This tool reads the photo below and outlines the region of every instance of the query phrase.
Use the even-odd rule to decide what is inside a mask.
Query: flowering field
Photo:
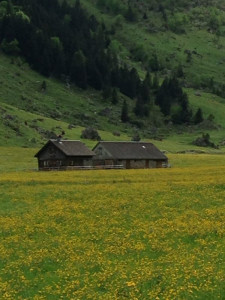
[[[225,299],[225,165],[208,164],[207,156],[201,156],[201,167],[191,166],[191,158],[198,160],[198,156],[191,156],[190,166],[176,167],[170,169],[138,170],[83,171],[59,172],[3,172],[0,177],[0,299],[137,299]],[[218,156],[219,161],[224,161],[224,157]]]

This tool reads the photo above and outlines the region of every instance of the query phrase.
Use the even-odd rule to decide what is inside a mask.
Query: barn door
[[[162,161],[157,161],[156,166],[158,168],[162,168]]]
[[[149,168],[149,160],[146,160],[145,164],[145,168]]]
[[[126,160],[126,169],[130,169],[130,160]]]
[[[113,166],[113,160],[105,160],[105,165]]]

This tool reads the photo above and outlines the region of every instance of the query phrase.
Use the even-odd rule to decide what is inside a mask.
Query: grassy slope
[[[104,129],[105,133],[100,133],[103,139],[129,140],[136,129],[118,122],[120,115],[122,99],[119,106],[113,107],[109,101],[103,101],[101,95],[92,90],[82,91],[74,87],[68,89],[65,84],[56,81],[52,79],[47,79],[30,70],[26,64],[20,65],[16,59],[13,65],[10,59],[0,53],[0,75],[1,79],[0,101],[1,114],[17,115],[15,120],[10,121],[12,126],[6,126],[5,119],[0,119],[0,145],[16,145],[34,147],[44,142],[47,137],[39,134],[35,126],[59,134],[62,130],[66,131],[66,137],[78,139],[84,126],[91,125],[98,129]],[[137,25],[125,23],[115,37],[124,45],[120,54],[123,58],[128,59],[129,53],[128,48],[132,45],[143,45],[146,51],[150,53],[155,51],[168,69],[172,69],[180,62],[185,61],[186,54],[183,53],[185,49],[195,50],[204,57],[202,58],[194,54],[191,64],[185,63],[185,68],[188,78],[193,78],[193,82],[199,82],[199,77],[206,77],[213,76],[217,80],[223,80],[223,49],[225,45],[224,37],[220,39],[221,48],[216,47],[213,42],[214,35],[202,30],[193,31],[189,29],[187,34],[179,35],[169,32],[148,33],[145,22],[141,22]],[[200,91],[201,97],[195,95],[197,90],[186,88],[194,112],[200,105],[206,117],[213,112],[216,122],[222,126],[221,130],[208,131],[216,144],[222,141],[225,137],[222,129],[225,127],[224,115],[225,111],[225,102],[222,98]],[[202,129],[196,130],[179,129],[170,131],[170,136],[162,141],[153,141],[162,149],[174,152],[189,149],[199,149],[191,144],[194,139],[206,130]],[[83,0],[82,2],[90,12],[103,19],[108,24],[113,24],[115,17],[101,13],[89,0]],[[106,107],[113,108],[109,117],[102,117],[98,113]],[[41,84],[44,79],[47,83],[47,89],[46,93],[41,92]],[[111,134],[114,130],[126,133],[120,137],[115,137]],[[131,62],[139,69],[141,75],[145,75],[139,62]],[[76,128],[68,131],[68,124],[75,124]],[[19,123],[19,133],[15,131],[15,126]],[[129,102],[130,112],[134,103]],[[92,146],[93,142],[86,141]],[[40,122],[36,119],[45,119]],[[30,111],[33,115],[25,112]],[[28,125],[23,124],[26,120]],[[167,57],[169,61],[165,62]],[[62,122],[56,120],[64,120]]]
[[[110,103],[105,103],[98,99],[98,94],[94,91],[85,92],[72,89],[68,90],[65,85],[50,79],[47,80],[47,92],[43,94],[40,90],[40,86],[44,78],[31,70],[25,65],[21,67],[16,64],[10,64],[10,59],[0,54],[1,69],[0,67],[1,85],[0,109],[1,113],[0,136],[1,134],[0,145],[34,147],[45,142],[48,137],[44,136],[37,131],[37,128],[54,132],[59,135],[63,129],[66,133],[66,137],[72,139],[80,139],[80,134],[84,127],[77,125],[72,129],[68,129],[68,123],[85,125],[89,122],[95,127],[95,119],[98,124],[96,127],[104,128],[104,131],[100,132],[101,137],[105,140],[130,140],[129,135],[134,131],[128,125],[120,124],[113,125],[108,122],[108,117],[100,117],[96,113],[105,107],[110,107]],[[195,95],[195,90],[188,89],[191,103],[194,107],[200,105],[207,116],[210,112],[214,114],[219,124],[225,126],[224,118],[225,106],[222,99],[213,95],[201,92],[201,97]],[[178,134],[172,131],[170,136],[161,142],[153,141],[161,149],[174,152],[189,149],[199,149],[190,144],[201,132],[201,130],[193,133]],[[222,130],[211,132],[212,137],[217,143],[225,138]],[[112,131],[128,132],[118,137],[113,136]],[[63,121],[52,119],[50,115],[60,113],[57,117],[65,120]],[[5,119],[7,115],[12,116],[14,120],[9,120]],[[87,144],[92,146],[96,142],[86,141]],[[33,113],[25,111],[26,110],[34,111]],[[114,112],[115,116],[120,113]]]
[[[135,48],[135,46],[142,46],[147,55],[156,53],[163,66],[168,70],[174,69],[180,62],[184,67],[187,78],[187,80],[196,86],[207,78],[213,77],[215,81],[223,83],[225,78],[224,66],[225,64],[224,58],[225,36],[220,36],[218,41],[215,34],[207,31],[208,28],[206,24],[212,9],[202,7],[194,17],[196,9],[192,9],[188,11],[184,11],[184,15],[191,18],[184,26],[185,30],[185,34],[177,34],[168,30],[164,32],[160,14],[147,11],[148,19],[144,21],[139,15],[139,21],[135,23],[129,23],[124,21],[121,26],[117,27],[117,31],[115,37],[127,49]],[[91,0],[82,0],[81,2],[88,10],[99,18],[99,20],[103,19],[108,26],[115,24],[117,16],[110,15],[101,10],[97,10],[95,3]],[[184,50],[196,51],[196,54],[192,54],[192,60],[190,64],[186,62],[187,55]],[[123,58],[130,53],[125,51]],[[70,0],[71,4],[76,0]],[[223,17],[225,17],[223,11],[221,10]],[[136,67],[140,66],[137,62]],[[198,23],[198,18],[201,19]],[[224,26],[221,30],[224,31]],[[141,74],[141,68],[139,70]]]
[[[191,106],[194,112],[201,106],[205,119],[210,114],[215,115],[215,122],[222,127],[221,130],[211,130],[203,129],[197,130],[193,133],[187,132],[178,136],[176,131],[171,134],[163,143],[159,142],[155,142],[159,147],[174,151],[183,149],[190,149],[194,147],[191,144],[193,140],[204,132],[209,132],[214,142],[218,144],[224,140],[225,136],[223,130],[225,126],[224,116],[225,108],[225,99],[206,92],[199,90],[199,85],[212,77],[217,82],[223,83],[225,75],[224,68],[224,57],[225,37],[221,36],[218,43],[215,42],[215,34],[210,33],[205,29],[197,29],[193,24],[189,23],[186,27],[186,34],[176,34],[170,31],[162,32],[150,33],[148,29],[148,21],[141,21],[137,24],[124,22],[121,28],[117,28],[117,32],[114,38],[118,41],[121,46],[119,54],[126,60],[130,55],[128,50],[137,46],[141,46],[147,54],[157,53],[159,59],[168,72],[172,70],[182,63],[186,76],[185,80],[193,85],[196,88],[186,88],[186,92],[188,93]],[[105,21],[109,26],[115,22],[116,17],[104,13],[96,8],[92,1],[86,0],[81,1],[89,11]],[[192,54],[192,60],[189,64],[186,60],[187,56],[184,50],[194,51],[198,54]],[[140,62],[136,62],[134,67],[137,67],[142,77],[145,73]],[[151,23],[158,22],[157,16],[153,14],[149,17]],[[207,15],[208,13],[206,9],[203,9],[203,14]],[[200,93],[202,96],[196,96],[196,92]],[[179,132],[186,131],[181,129]],[[130,60],[129,64],[133,64]],[[166,74],[160,74],[163,76]]]
[[[0,53],[0,77],[2,78],[1,82],[0,97],[0,103],[6,103],[14,106],[18,108],[51,118],[63,120],[71,124],[85,126],[89,124],[96,128],[103,128],[108,131],[113,131],[118,127],[112,124],[115,119],[118,126],[118,121],[121,111],[120,105],[113,107],[112,114],[108,117],[103,117],[98,114],[101,110],[107,107],[111,108],[112,106],[110,102],[103,101],[100,94],[93,90],[83,91],[73,86],[67,88],[66,84],[61,83],[51,78],[47,79],[33,71],[25,64],[20,65],[17,60],[12,65],[11,59]],[[45,80],[47,84],[47,92],[41,92],[41,83]],[[121,129],[126,130],[125,126],[121,125]],[[109,122],[109,117],[112,121],[112,122]]]
[[[112,108],[111,102],[103,102],[101,95],[92,90],[82,91],[74,87],[68,89],[65,84],[57,82],[56,80],[45,78],[30,69],[26,64],[18,65],[16,60],[13,65],[10,58],[0,54],[0,77],[2,78],[0,92],[0,109],[1,113],[0,126],[0,130],[1,138],[0,145],[10,145],[33,146],[43,143],[43,136],[39,134],[33,127],[38,127],[60,134],[63,129],[66,133],[66,137],[75,139],[79,138],[83,127],[90,126],[99,129],[104,129],[105,132],[100,132],[103,139],[113,139],[112,132],[120,130],[125,131],[132,132],[126,125],[118,123],[121,107],[113,107],[110,116],[105,117],[97,114],[106,107]],[[47,91],[43,93],[41,90],[41,84],[44,79],[47,83]],[[69,123],[75,125],[75,128],[68,130]],[[128,139],[128,137],[123,135],[117,139]],[[36,141],[31,141],[33,137]],[[26,120],[27,125],[23,124]]]

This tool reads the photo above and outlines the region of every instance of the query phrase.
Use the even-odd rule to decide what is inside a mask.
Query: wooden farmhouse
[[[55,140],[51,139],[45,144],[35,156],[38,160],[38,164],[39,170],[43,170],[60,169],[64,170],[69,169],[76,169],[79,165],[79,167],[92,166],[93,159],[94,153],[86,147],[83,143],[79,141],[69,140],[63,140],[59,139]]]
[[[123,168],[129,169],[152,168],[157,168],[166,167],[168,163],[168,158],[155,146],[151,143],[143,142],[100,142],[92,149],[95,154],[94,161],[94,166],[101,165],[123,166]]]

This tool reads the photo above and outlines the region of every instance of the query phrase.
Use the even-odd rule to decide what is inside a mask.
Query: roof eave
[[[38,152],[34,155],[34,157],[38,157],[41,152],[46,148],[49,143],[53,143],[52,142],[50,139]]]

